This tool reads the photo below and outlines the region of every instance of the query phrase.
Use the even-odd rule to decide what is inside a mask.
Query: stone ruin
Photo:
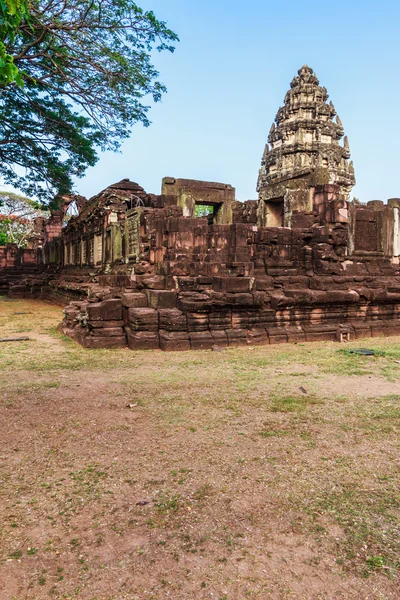
[[[0,247],[0,292],[11,297],[44,298],[66,306],[61,330],[87,348],[115,348],[180,350],[321,340],[340,340],[400,333],[400,241],[399,222],[400,200],[349,202],[349,194],[355,182],[348,141],[341,122],[326,91],[308,65],[303,67],[295,77],[271,128],[258,179],[258,200],[236,201],[234,188],[227,184],[164,177],[160,195],[149,194],[141,186],[126,179],[112,185],[89,200],[80,196],[67,198],[59,211],[54,211],[48,220],[38,219],[30,248],[22,250],[12,246]],[[72,201],[79,212],[65,224],[65,210]]]

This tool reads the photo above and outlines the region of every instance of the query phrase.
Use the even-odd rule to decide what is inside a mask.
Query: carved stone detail
[[[283,190],[294,180],[303,180],[303,187],[331,184],[338,185],[341,192],[347,196],[355,183],[353,163],[349,162],[350,152],[348,138],[344,137],[342,146],[340,142],[344,134],[343,126],[331,101],[328,105],[328,94],[326,88],[319,85],[319,81],[312,69],[305,64],[299,71],[285,97],[284,104],[278,111],[275,121],[272,125],[262,159],[257,188],[260,200],[267,200],[281,196]]]

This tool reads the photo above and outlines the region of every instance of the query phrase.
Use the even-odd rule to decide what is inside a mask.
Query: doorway
[[[265,201],[265,227],[284,227],[284,197],[280,197]]]

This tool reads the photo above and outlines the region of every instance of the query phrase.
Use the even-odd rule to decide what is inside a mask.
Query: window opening
[[[127,210],[132,210],[130,209],[135,208],[144,207],[145,205],[144,201],[139,197],[133,194],[126,200],[126,204]]]
[[[207,218],[209,225],[213,224],[216,211],[216,207],[214,204],[210,204],[196,203],[195,207],[194,216],[197,218]]]
[[[65,212],[63,222],[63,227],[66,227],[72,217],[75,217],[79,215],[79,211],[77,203],[74,199],[68,206],[68,207]]]

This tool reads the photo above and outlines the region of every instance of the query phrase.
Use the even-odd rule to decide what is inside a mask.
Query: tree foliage
[[[32,237],[34,232],[34,219],[41,216],[45,217],[49,216],[47,212],[41,204],[30,199],[10,192],[0,192],[0,245],[11,243],[16,244],[20,247],[24,247]]]
[[[23,19],[29,20],[28,4],[26,0],[0,0],[0,86],[4,86],[14,82],[22,86],[22,79],[14,62],[12,55],[7,52],[6,45],[14,42],[15,38],[18,33],[20,24]]]
[[[21,76],[24,86],[0,85],[0,173],[6,181],[29,195],[48,200],[56,194],[62,195],[72,192],[72,178],[82,176],[86,168],[95,164],[98,158],[96,149],[117,151],[122,141],[130,135],[131,126],[138,122],[149,125],[147,99],[160,100],[165,88],[158,78],[158,73],[152,61],[152,53],[155,49],[173,51],[177,36],[151,12],[145,12],[130,0],[31,0],[29,21],[21,21],[18,35],[7,40],[6,48]]]

